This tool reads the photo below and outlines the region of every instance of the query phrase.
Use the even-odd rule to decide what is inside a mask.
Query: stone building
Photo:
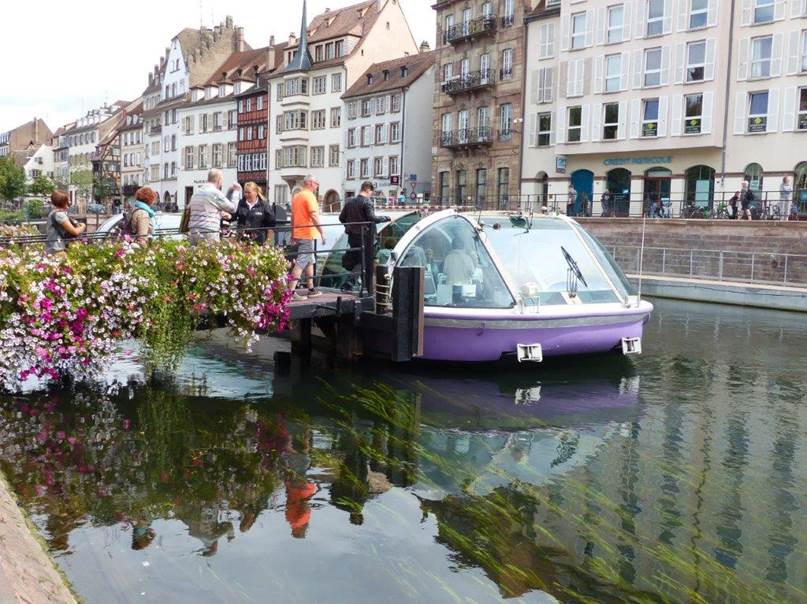
[[[518,196],[520,177],[520,157],[523,128],[522,107],[524,18],[534,3],[530,0],[442,0],[433,5],[437,19],[437,44],[435,66],[433,157],[433,197],[440,205],[457,204],[485,207],[505,207]]]
[[[541,2],[527,19],[526,108],[529,136],[524,140],[522,193],[563,206],[569,183],[594,202],[595,214],[601,211],[599,200],[606,189],[615,197],[615,214],[639,216],[662,203],[675,215],[707,216],[738,190],[743,179],[748,179],[760,202],[775,205],[782,176],[794,176],[797,196],[807,202],[807,19],[807,5],[801,0],[745,0],[735,3],[725,0],[682,1],[677,4],[669,0],[613,3],[602,0],[585,0],[575,3]],[[578,199],[574,212],[582,210]]]
[[[123,202],[133,202],[135,192],[145,181],[145,170],[144,165],[145,157],[143,133],[143,104],[141,99],[123,119],[118,129],[118,138],[119,148],[118,155],[120,159],[120,178],[119,176],[121,198]]]
[[[18,166],[22,167],[27,160],[30,149],[38,150],[41,145],[50,143],[53,134],[44,121],[40,118],[35,117],[30,121],[15,128],[5,132],[0,133],[0,157],[9,155],[13,155],[17,152],[23,152],[17,159]]]

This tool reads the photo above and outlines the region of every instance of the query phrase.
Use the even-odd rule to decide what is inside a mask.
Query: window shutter
[[[782,132],[793,132],[796,118],[796,102],[798,87],[789,87],[784,89],[783,100],[782,123]]]
[[[707,27],[713,27],[717,25],[718,14],[719,0],[709,0],[707,12]]]
[[[605,43],[607,34],[607,27],[606,8],[602,7],[596,10],[595,40],[595,45],[601,45]]]
[[[604,55],[600,54],[595,57],[594,68],[594,88],[593,92],[596,94],[602,94],[604,87]]]
[[[646,30],[646,20],[648,12],[648,0],[638,0],[635,18],[635,27],[634,38],[639,39],[644,38]]]
[[[590,127],[591,117],[590,112],[591,106],[588,104],[583,104],[581,112],[581,142],[588,142],[590,135]]]
[[[668,128],[668,109],[669,99],[666,95],[659,98],[658,119],[658,124],[657,133],[658,137],[666,137]],[[680,102],[683,102],[682,98]]]
[[[631,99],[630,110],[630,133],[629,135],[631,139],[636,139],[640,137],[641,115],[642,101],[638,98]]]
[[[557,109],[556,114],[557,117],[555,131],[556,129],[556,144],[562,144],[565,142],[565,138],[566,130],[565,132],[566,116],[567,107],[561,107]]]
[[[738,52],[738,80],[745,80],[748,78],[749,60],[750,38],[745,38],[740,40]]]
[[[768,91],[768,100],[767,123],[766,132],[776,132],[779,126],[780,96],[780,90],[777,88],[773,88]]]
[[[714,93],[710,91],[703,93],[702,116],[702,126],[701,130],[702,134],[711,134],[712,132],[714,101]]]
[[[753,0],[742,0],[742,13],[741,24],[746,27],[752,23],[753,11]]]
[[[555,117],[550,114],[550,121],[549,144],[553,146],[556,142],[555,121]]]
[[[539,92],[541,84],[540,81],[542,75],[543,77],[543,70],[533,70],[531,75],[532,79],[531,84],[531,103],[536,104],[540,102]]]
[[[591,107],[591,142],[599,142],[602,137],[602,123],[603,107],[602,103],[594,103]]]
[[[547,26],[547,30],[546,45],[547,57],[554,57],[555,53],[556,35],[556,28],[554,23],[548,23]]]
[[[621,66],[622,70],[620,86],[620,90],[627,91],[630,87],[630,54],[627,50],[621,53]]]
[[[672,33],[673,27],[674,0],[664,0],[664,13],[662,23],[662,28],[665,35]],[[644,13],[647,14],[647,11]]]
[[[784,19],[786,14],[786,0],[776,0],[774,7],[774,20],[777,21]]]
[[[568,51],[570,42],[571,20],[571,15],[564,15],[561,21],[561,30],[560,51]]]
[[[791,32],[788,48],[789,50],[786,68],[786,75],[794,75],[798,73],[800,64],[801,44],[801,37],[802,33],[799,29]]]
[[[670,75],[669,75],[671,64],[671,47],[667,46],[662,47],[661,70],[660,78],[661,80],[661,85],[669,85]]]
[[[633,89],[642,89],[642,78],[643,56],[643,51],[639,49],[633,51]]]
[[[545,102],[553,102],[554,98],[554,67],[549,67],[545,69],[545,74],[544,85],[545,89],[542,97]]]
[[[585,78],[585,59],[581,59],[577,61],[577,65],[575,75],[576,75],[575,90],[576,94],[580,96],[584,94]]]
[[[807,0],[790,0],[790,18],[797,18],[803,15],[807,6]]]
[[[626,131],[627,127],[627,117],[628,105],[627,101],[619,101],[619,109],[617,135],[617,140],[625,140],[627,133]]]
[[[632,2],[625,2],[623,6],[623,31],[622,40],[627,41],[631,40],[632,36],[631,28],[632,22],[632,16],[633,6]]]
[[[538,119],[538,114],[536,113],[530,115],[529,147],[537,147]]]
[[[578,61],[576,60],[568,61],[566,96],[571,97],[575,96],[575,88],[577,67]]]
[[[586,13],[586,26],[585,41],[584,46],[588,47],[592,46],[594,39],[594,21],[595,19],[594,10],[587,10]]]
[[[689,8],[689,4],[688,0],[678,0],[678,13],[677,30],[680,32],[686,31],[688,28]],[[666,6],[665,8],[665,19],[666,17]]]
[[[680,43],[676,45],[676,56],[674,70],[674,84],[681,84],[685,81],[686,65],[686,43]]]
[[[683,129],[683,110],[684,100],[683,95],[678,94],[670,96],[670,102],[672,105],[671,115],[670,134],[672,136],[681,136]]]
[[[737,92],[735,96],[735,112],[734,135],[741,135],[745,133],[746,129],[746,92]]]
[[[773,39],[771,57],[771,76],[776,77],[780,76],[782,71],[783,47],[784,37],[782,33],[777,33],[773,35]]]
[[[716,39],[710,39],[706,41],[705,59],[704,78],[708,81],[714,80],[715,76]]]
[[[569,78],[568,77],[568,71],[570,68],[568,62],[561,62],[558,69],[559,79],[557,89],[559,98],[564,98],[568,96],[568,92],[567,90]]]

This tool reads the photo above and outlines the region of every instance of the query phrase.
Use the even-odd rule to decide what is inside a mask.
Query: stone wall
[[[646,221],[643,271],[649,274],[660,274],[711,279],[745,281],[761,281],[807,286],[807,223],[795,222],[655,219]],[[578,219],[582,225],[611,251],[626,273],[638,273],[640,247],[642,238],[642,221],[634,219],[606,218]]]

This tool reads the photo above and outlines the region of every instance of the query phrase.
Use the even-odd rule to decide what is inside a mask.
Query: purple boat
[[[424,359],[459,362],[487,362],[511,357],[520,361],[541,362],[545,357],[614,352],[622,354],[640,354],[643,328],[653,309],[652,304],[641,300],[604,247],[573,220],[557,215],[522,216],[503,213],[464,214],[450,209],[427,216],[410,227],[397,243],[389,265],[425,267]]]

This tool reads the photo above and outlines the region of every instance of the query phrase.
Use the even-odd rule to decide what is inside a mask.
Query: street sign
[[[417,175],[415,174],[410,174],[409,176],[409,180],[412,182],[417,182]]]
[[[410,196],[410,198],[412,201],[416,201],[417,199],[417,194],[413,191]]]

